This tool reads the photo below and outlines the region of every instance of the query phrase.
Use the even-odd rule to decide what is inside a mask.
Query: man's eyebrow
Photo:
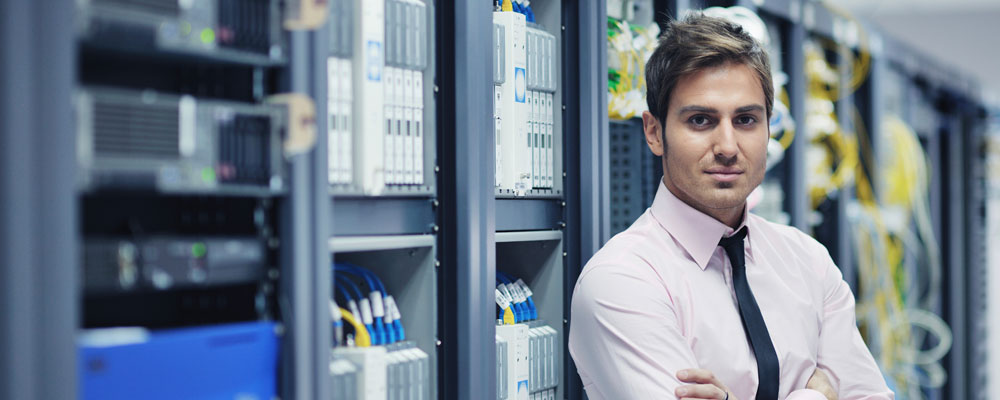
[[[752,104],[754,105],[749,105],[740,107],[736,109],[735,113],[744,113],[754,111],[764,112],[765,108],[761,105],[757,104]]]
[[[678,114],[682,114],[690,112],[715,113],[718,113],[718,110],[713,108],[702,106],[692,105],[682,107],[678,110]]]

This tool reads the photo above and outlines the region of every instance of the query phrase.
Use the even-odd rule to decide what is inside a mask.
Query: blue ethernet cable
[[[381,329],[382,335],[378,327],[382,325],[382,322],[380,318],[375,318],[373,314],[373,322],[364,324],[369,333],[371,339],[372,345],[376,345],[383,344],[384,334],[384,327]],[[377,287],[369,276],[365,272],[356,270],[351,270],[343,268],[339,268],[335,265],[333,266],[336,272],[337,271],[363,279],[366,283],[370,291],[376,291]],[[361,292],[359,288],[357,292],[359,301],[363,305],[362,301],[366,299]],[[353,282],[345,278],[344,281],[349,282],[353,286]],[[371,307],[370,303],[368,309],[371,314]]]
[[[383,304],[383,317],[374,316],[378,321],[374,325],[376,337],[379,337],[379,343],[384,344],[395,343],[400,335],[396,327],[402,324],[385,323],[384,318],[390,311],[385,308],[385,300],[388,295],[384,285],[378,276],[369,270],[352,264],[341,263],[337,263],[337,267],[344,268],[358,273],[363,274],[375,284],[378,292],[377,296],[381,296]],[[375,289],[371,290],[374,294]]]
[[[522,322],[527,320],[529,316],[529,312],[526,308],[526,305],[521,302],[514,301],[512,304],[512,310],[514,313],[515,318],[515,322]],[[507,285],[511,284],[512,282],[507,275],[502,272],[498,271],[497,277],[497,281],[502,284]]]
[[[352,292],[355,294],[355,301],[363,297],[362,293],[356,284],[352,281],[348,279],[344,278],[335,277],[335,283],[337,287],[342,289],[343,293],[346,295]],[[345,289],[351,289],[349,291]]]
[[[384,300],[387,295],[384,285],[376,274],[364,268],[352,264],[344,263],[334,263],[334,269],[350,274],[361,277],[365,280],[372,294],[381,298],[383,305],[383,316],[373,315],[372,343],[376,345],[394,343],[400,335],[395,331],[395,324],[391,323],[387,326],[384,320],[385,315]],[[374,312],[374,304],[372,306]]]
[[[514,322],[518,323],[522,321],[522,313],[518,303],[512,301],[510,307],[514,317]],[[505,283],[499,274],[496,278],[497,287],[504,287]],[[505,288],[500,292],[508,292]],[[501,310],[502,315],[503,310]]]
[[[520,316],[518,322],[522,322],[530,320],[530,311],[527,305],[524,301],[520,301],[514,303],[518,311]],[[508,288],[513,285],[514,281],[511,276],[501,272],[501,277],[502,279],[508,287]],[[507,290],[510,291],[510,289]]]
[[[538,319],[537,308],[531,295],[526,296],[526,300],[523,304],[526,309],[528,315],[526,320],[533,320]],[[515,283],[517,279],[514,277],[501,271],[497,271],[507,283]]]
[[[385,329],[387,337],[388,343],[405,340],[405,331],[402,325],[401,318],[392,318],[392,322],[390,324],[386,324]],[[384,303],[389,303],[386,299],[388,295],[384,285],[378,276],[372,272],[361,267],[345,263],[337,263],[337,267],[342,267],[369,276],[378,287],[382,294]],[[387,314],[390,310],[385,310]]]
[[[352,264],[344,263],[336,263],[336,267],[353,272],[357,275],[362,274],[372,280],[377,286],[383,297],[385,305],[388,306],[388,293],[384,285],[378,276],[372,272],[364,268]],[[401,315],[399,318],[391,317],[392,322],[386,325],[386,331],[389,343],[405,340],[405,331],[401,322]],[[389,310],[385,310],[388,316]]]

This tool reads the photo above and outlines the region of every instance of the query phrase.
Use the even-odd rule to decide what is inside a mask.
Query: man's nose
[[[713,150],[716,161],[724,165],[731,165],[736,162],[739,150],[736,133],[731,121],[723,121],[718,125],[713,146]]]

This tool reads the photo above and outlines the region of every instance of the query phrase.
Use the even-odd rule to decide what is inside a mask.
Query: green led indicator
[[[204,167],[201,172],[202,178],[205,182],[210,183],[215,181],[216,177],[214,169],[210,167]]]
[[[210,44],[214,42],[215,40],[215,31],[209,28],[206,28],[201,31],[200,37],[203,43]]]
[[[191,252],[193,257],[198,258],[204,257],[207,253],[207,249],[204,243],[199,242],[192,245]]]

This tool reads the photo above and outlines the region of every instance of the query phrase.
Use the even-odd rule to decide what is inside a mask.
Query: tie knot
[[[731,236],[727,238],[725,237],[720,240],[719,246],[723,247],[728,253],[734,250],[741,250],[743,247],[743,240],[747,235],[747,227],[743,226],[745,227],[742,228]]]

